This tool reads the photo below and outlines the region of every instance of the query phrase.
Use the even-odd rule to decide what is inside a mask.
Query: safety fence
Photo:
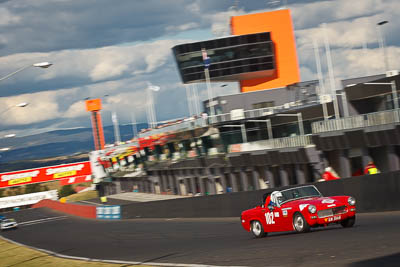
[[[284,148],[295,147],[305,147],[313,144],[312,142],[311,135],[306,135],[302,136],[294,136],[281,138],[277,138],[259,141],[230,145],[228,149],[229,153],[238,152],[242,152],[260,150],[264,150]]]
[[[319,121],[312,123],[312,133],[315,134],[325,132],[342,130],[359,128],[389,124],[398,123],[400,122],[400,115],[399,110],[389,110],[385,111],[372,113],[361,115],[354,116],[338,119]]]

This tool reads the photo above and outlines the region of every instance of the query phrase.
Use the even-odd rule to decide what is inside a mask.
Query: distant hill
[[[29,165],[33,165],[37,164],[31,160],[44,159],[65,156],[73,156],[81,154],[86,154],[90,151],[94,150],[94,143],[91,128],[74,128],[76,129],[57,130],[29,136],[12,138],[0,139],[0,147],[10,147],[11,149],[0,153],[0,172],[3,172],[11,167],[6,165],[13,165],[16,161],[18,166],[22,166],[24,161],[32,161]],[[131,140],[133,136],[132,125],[120,125],[120,129],[121,141]],[[104,132],[106,143],[114,143],[114,133],[113,126],[104,126]],[[138,130],[146,127],[146,124],[138,124]]]

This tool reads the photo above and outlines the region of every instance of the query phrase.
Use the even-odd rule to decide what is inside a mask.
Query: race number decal
[[[275,224],[274,217],[274,212],[267,212],[266,214],[265,212],[266,224]]]

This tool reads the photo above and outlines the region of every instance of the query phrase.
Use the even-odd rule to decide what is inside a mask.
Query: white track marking
[[[51,221],[60,220],[67,218],[69,216],[59,216],[57,217],[52,217],[41,219],[35,220],[24,222],[19,222],[18,225],[30,225],[42,223]]]
[[[53,256],[69,259],[88,261],[93,262],[114,263],[122,264],[137,265],[143,265],[164,266],[168,266],[189,267],[224,267],[222,266],[213,265],[197,264],[193,264],[171,263],[167,263],[145,262],[126,261],[112,260],[105,260],[89,258],[81,257],[70,256],[57,253],[47,250],[43,249],[39,249],[31,246],[25,245],[9,239],[2,236],[0,236],[0,238],[17,245],[27,247],[35,250],[40,251]],[[233,267],[247,267],[245,266],[230,266]]]

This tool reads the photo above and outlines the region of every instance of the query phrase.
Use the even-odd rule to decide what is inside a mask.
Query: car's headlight
[[[354,206],[356,202],[355,198],[351,197],[348,198],[348,203],[350,206]]]
[[[315,213],[317,209],[316,208],[314,205],[309,205],[308,208],[309,212],[313,214],[314,213]]]

